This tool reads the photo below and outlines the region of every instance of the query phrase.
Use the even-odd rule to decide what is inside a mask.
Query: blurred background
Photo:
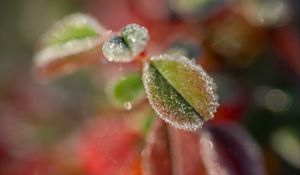
[[[69,14],[76,12],[83,12],[96,17],[105,28],[117,31],[128,23],[138,23],[148,28],[151,38],[147,51],[149,55],[167,52],[182,52],[203,66],[216,81],[221,103],[213,123],[238,122],[247,130],[261,148],[267,171],[271,175],[295,175],[300,173],[300,103],[299,8],[299,0],[159,0],[7,0],[0,0],[0,174],[7,175],[72,174],[94,174],[109,165],[100,162],[94,151],[97,134],[118,128],[121,132],[112,132],[110,137],[115,137],[119,141],[123,139],[126,143],[123,150],[119,150],[120,157],[124,156],[123,152],[142,146],[134,142],[137,137],[142,141],[146,133],[140,132],[139,126],[125,125],[114,118],[132,116],[134,123],[146,121],[135,116],[149,116],[153,115],[149,106],[145,103],[124,109],[114,104],[107,93],[108,86],[126,72],[141,71],[134,65],[128,65],[106,63],[102,57],[98,65],[82,69],[72,74],[58,78],[48,84],[41,84],[34,79],[33,64],[33,57],[39,37],[57,21]],[[128,170],[126,174],[139,174]],[[110,118],[103,122],[102,118]],[[139,157],[137,152],[133,157]]]

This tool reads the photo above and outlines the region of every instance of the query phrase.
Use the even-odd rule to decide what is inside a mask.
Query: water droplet
[[[131,110],[132,108],[132,103],[130,102],[125,102],[124,104],[123,102],[123,107],[127,110]]]

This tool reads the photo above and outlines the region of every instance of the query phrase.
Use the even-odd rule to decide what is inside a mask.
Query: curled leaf
[[[42,36],[38,46],[38,49],[34,57],[34,64],[38,78],[43,79],[48,79],[57,76],[57,75],[69,73],[85,65],[90,64],[95,62],[101,53],[100,52],[98,47],[100,46],[105,35],[106,35],[105,30],[95,19],[87,15],[79,13],[77,13],[66,17],[60,21],[55,24],[49,31]]]
[[[102,48],[103,55],[110,61],[117,62],[129,62],[131,61],[142,52],[145,48],[149,39],[149,37],[148,30],[144,27],[137,24],[130,24],[121,29],[120,35],[117,35],[113,36],[105,42]]]
[[[161,118],[175,127],[181,129],[192,131],[201,127],[204,122],[212,118],[218,106],[216,91],[216,87],[212,80],[204,71],[201,67],[194,64],[193,62],[182,56],[180,57],[165,55],[161,55],[156,57],[152,57],[150,62],[145,64],[144,69],[143,78],[144,86],[146,90],[146,94],[152,107]]]

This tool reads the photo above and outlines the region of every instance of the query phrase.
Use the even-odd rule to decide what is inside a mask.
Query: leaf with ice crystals
[[[102,49],[103,55],[109,60],[107,61],[122,62],[128,62],[132,60],[133,58],[131,54],[129,49],[124,40],[121,36],[113,36],[104,43]]]
[[[136,56],[143,51],[146,46],[149,39],[149,37],[148,30],[144,27],[137,24],[128,24],[130,25],[126,25],[121,31],[121,34],[129,48],[134,56]]]
[[[161,75],[152,64],[147,64],[144,69],[143,82],[144,80],[144,86],[146,89],[146,93],[148,98],[151,105],[159,116],[168,123],[169,123],[176,127],[176,128],[188,130],[195,130],[201,126],[203,122],[198,114],[184,99]]]
[[[182,56],[180,57],[165,55],[161,55],[159,56],[152,57],[150,62],[145,64],[144,69],[143,78],[144,86],[146,90],[146,94],[152,107],[161,118],[175,127],[183,130],[193,131],[201,127],[205,120],[212,119],[218,105],[216,92],[216,87],[211,78],[206,74],[202,68],[194,64],[193,62]]]
[[[176,57],[176,56],[163,55],[156,57],[152,57],[151,61],[154,66],[158,71],[168,82],[171,86],[175,88],[180,95],[190,104],[205,121],[212,118],[218,106],[216,91],[216,86],[213,81],[201,67],[196,65],[185,57],[181,56]]]
[[[131,61],[142,52],[145,48],[149,39],[149,36],[148,31],[145,27],[137,25],[138,24],[130,24],[121,29],[120,35],[113,36],[105,42],[102,48],[103,55],[110,61],[117,62],[129,62]]]
[[[35,55],[34,60],[34,64],[35,68],[38,78],[42,79],[47,79],[52,78],[56,76],[72,72],[85,65],[89,64],[94,63],[97,57],[101,54],[99,48],[106,33],[103,28],[93,17],[80,13],[76,13],[71,15],[64,18],[60,21],[55,24],[49,31],[42,36],[38,45],[38,49]]]

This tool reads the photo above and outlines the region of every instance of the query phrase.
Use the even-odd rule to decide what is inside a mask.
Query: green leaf
[[[156,57],[152,57],[150,62],[145,64],[143,76],[143,80],[147,96],[151,105],[158,115],[164,120],[177,128],[192,131],[200,128],[205,121],[212,118],[215,111],[218,105],[217,100],[217,95],[214,93],[216,88],[210,77],[204,72],[202,68],[196,65],[185,57],[172,57],[168,55],[161,55]]]
[[[142,98],[144,96],[144,92],[143,85],[141,78],[141,74],[139,73],[131,73],[123,77],[115,84],[113,88],[113,92],[114,98],[118,103],[123,104],[127,102],[135,102]]]

